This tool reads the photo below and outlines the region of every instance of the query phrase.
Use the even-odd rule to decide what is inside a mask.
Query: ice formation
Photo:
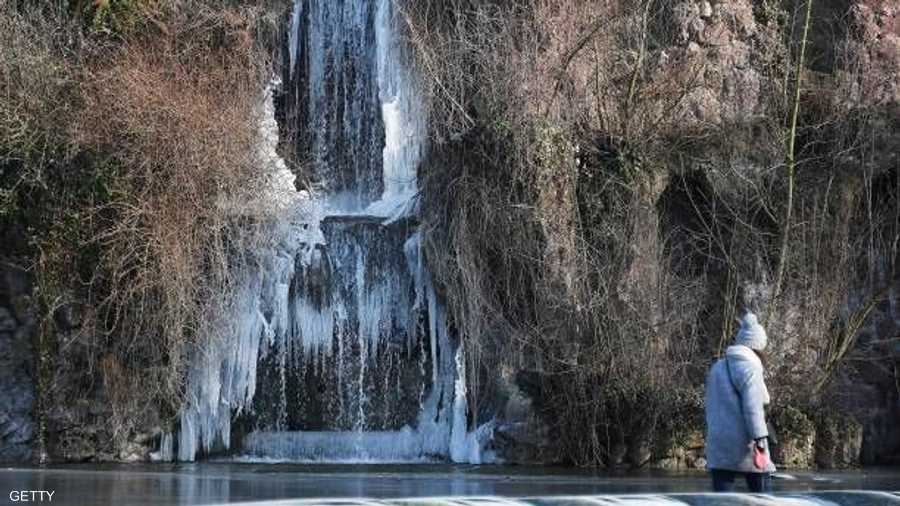
[[[417,191],[416,171],[421,158],[426,136],[424,123],[426,115],[414,76],[407,65],[399,39],[394,32],[393,15],[390,0],[378,0],[376,16],[376,43],[378,96],[381,104],[381,112],[385,133],[385,144],[383,150],[383,192],[381,198],[367,207],[370,213],[395,218],[410,213],[415,210],[411,205]]]
[[[495,458],[483,449],[491,436],[491,423],[469,432],[465,361],[462,347],[450,333],[445,312],[425,264],[415,218],[416,175],[426,137],[423,101],[397,35],[391,0],[357,0],[338,3],[321,0],[296,0],[290,21],[284,78],[266,89],[260,116],[260,159],[272,185],[267,198],[277,214],[271,224],[272,244],[253,253],[245,271],[238,278],[240,295],[222,329],[194,351],[188,378],[187,401],[181,414],[177,458],[184,461],[230,449],[249,459],[311,461],[430,461],[482,462]],[[294,190],[294,178],[276,151],[279,141],[273,96],[277,89],[286,98],[288,127],[307,134],[296,137],[299,151],[306,153],[320,187],[314,195]],[[164,439],[158,458],[172,454],[171,444]]]

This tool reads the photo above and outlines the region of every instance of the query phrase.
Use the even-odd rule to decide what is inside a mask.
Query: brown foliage
[[[103,307],[114,314],[113,328],[123,338],[115,345],[123,350],[143,349],[153,362],[168,367],[168,382],[160,385],[161,402],[178,404],[186,345],[215,328],[217,314],[227,302],[230,271],[240,268],[239,258],[231,258],[229,247],[240,251],[242,245],[234,243],[235,222],[226,203],[249,200],[261,192],[260,165],[254,156],[258,131],[253,119],[260,101],[262,72],[244,13],[226,11],[202,15],[186,24],[171,23],[166,30],[123,45],[92,70],[84,83],[85,113],[75,127],[78,144],[111,154],[117,169],[113,201],[98,212],[114,214],[114,222],[94,239],[101,243],[103,278],[114,281],[108,285]],[[195,47],[189,41],[222,38],[216,45]],[[140,352],[133,354],[141,360],[149,358]]]
[[[23,136],[2,140],[4,170],[21,169],[11,200],[34,198],[36,186],[52,189],[30,212],[41,224],[32,241],[41,253],[35,267],[48,320],[62,307],[78,305],[82,317],[76,330],[47,328],[60,342],[48,347],[54,350],[50,396],[63,406],[95,395],[95,379],[101,371],[117,442],[126,442],[128,433],[170,423],[181,402],[186,358],[194,342],[217,334],[231,302],[233,274],[245,267],[271,210],[263,196],[266,183],[258,148],[260,108],[268,66],[267,47],[259,30],[268,12],[256,7],[226,7],[198,2],[157,2],[144,4],[142,29],[121,33],[116,41],[102,34],[80,37],[80,30],[65,19],[0,10],[0,25],[13,28],[2,37],[14,43],[15,56],[0,60],[0,88],[7,99],[0,107],[3,131],[21,131]]]

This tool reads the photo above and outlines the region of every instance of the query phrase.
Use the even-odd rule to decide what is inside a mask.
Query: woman
[[[727,348],[725,355],[712,366],[707,379],[705,404],[707,429],[706,440],[707,467],[711,472],[714,490],[718,492],[733,491],[735,478],[739,475],[743,475],[751,492],[767,492],[770,488],[770,475],[776,470],[769,454],[768,435],[764,407],[770,400],[764,380],[764,371],[761,355],[767,344],[767,334],[753,313],[748,313],[743,319],[733,344]]]

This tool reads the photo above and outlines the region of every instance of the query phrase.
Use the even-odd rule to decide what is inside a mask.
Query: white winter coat
[[[764,407],[769,401],[769,395],[764,380],[763,366],[758,356],[748,346],[732,345],[726,351],[725,357],[717,361],[712,367],[707,378],[705,403],[707,431],[706,436],[706,450],[707,468],[743,472],[775,472],[775,467],[770,458],[768,469],[758,470],[753,463],[753,447],[756,439],[768,436]],[[729,378],[726,360],[730,366],[731,374]]]

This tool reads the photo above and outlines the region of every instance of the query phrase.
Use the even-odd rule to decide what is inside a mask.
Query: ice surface
[[[15,468],[0,470],[0,490],[58,490],[52,504],[61,506],[143,504],[170,506],[190,504],[319,505],[460,505],[509,504],[553,506],[576,506],[660,500],[654,504],[682,503],[698,506],[766,505],[786,504],[801,505],[883,506],[900,504],[900,476],[890,469],[870,469],[820,473],[798,472],[796,481],[775,481],[776,494],[709,494],[710,481],[706,473],[662,472],[635,472],[611,475],[586,470],[520,466],[494,466],[482,467],[447,465],[433,462],[388,466],[331,465],[319,466],[285,464],[273,467],[267,464],[289,460],[269,457],[248,457],[235,464],[220,461],[198,466],[163,466],[144,464],[112,467],[100,464]],[[810,479],[825,474],[839,484],[820,482]],[[367,463],[372,460],[346,459],[351,464]]]
[[[281,506],[330,505],[353,506],[402,506],[406,505],[447,506],[667,506],[841,506],[867,506],[900,504],[900,496],[888,493],[852,491],[848,492],[826,492],[803,494],[750,495],[746,494],[650,494],[518,497],[480,496],[460,496],[383,499],[359,498],[283,500],[276,503]]]

